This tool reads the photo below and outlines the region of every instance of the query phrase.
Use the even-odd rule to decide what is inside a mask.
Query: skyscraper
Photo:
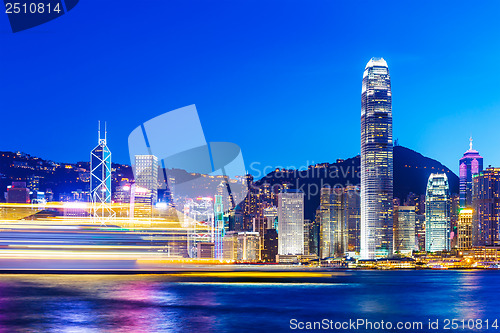
[[[106,126],[105,124],[104,138],[101,137],[101,127],[99,121],[98,140],[98,144],[91,152],[91,156],[90,167],[91,171],[90,188],[90,195],[92,203],[92,213],[93,217],[104,222],[104,220],[115,216],[115,214],[112,210],[110,205],[111,201],[111,153],[107,145],[107,135]]]
[[[474,246],[487,246],[500,245],[499,231],[500,219],[500,168],[488,168],[473,176],[473,205],[474,213],[472,231],[472,241]]]
[[[426,192],[425,217],[426,224],[425,231],[425,243],[426,251],[434,252],[439,251],[446,251],[450,250],[450,212],[449,199],[450,197],[448,180],[446,174],[431,173],[428,182]]]
[[[470,249],[472,246],[472,226],[473,210],[469,208],[462,208],[459,213],[459,217],[457,225],[457,248],[462,249]]]
[[[360,191],[359,186],[346,186],[344,190],[344,213],[348,230],[348,236],[347,251],[353,251],[359,253],[360,249]]]
[[[342,257],[349,249],[356,252],[356,244],[360,242],[358,240],[359,212],[359,197],[357,187],[351,186],[344,188],[333,188],[325,187],[321,189],[319,216],[320,220],[320,255],[322,258],[333,257]]]
[[[395,210],[394,214],[395,218],[394,219],[395,224],[394,227],[394,250],[404,254],[412,254],[412,251],[416,249],[416,244],[415,219],[416,221],[415,207],[413,206],[396,206],[397,212]]]
[[[392,104],[390,76],[386,61],[382,58],[373,58],[367,63],[363,76],[361,102],[361,258],[372,259],[378,256],[387,256],[393,254],[393,219],[392,215],[393,195],[393,151],[392,128]]]
[[[325,187],[321,189],[320,196],[320,206],[317,212],[317,215],[319,219],[320,233],[319,252],[319,256],[322,258],[332,257],[334,254],[334,247],[333,232],[331,222],[331,187]]]
[[[155,204],[157,202],[158,194],[158,173],[159,169],[158,158],[153,155],[136,155],[135,158],[134,170],[134,174],[136,186],[140,187],[149,191],[151,198],[151,204]]]
[[[286,190],[283,192],[278,194],[278,254],[283,255],[299,255],[303,254],[304,244],[304,193],[297,190]]]
[[[472,189],[473,185],[472,182],[473,174],[477,174],[483,170],[483,158],[479,155],[478,151],[472,149],[472,138],[470,138],[470,148],[466,151],[461,159],[460,158],[459,165],[460,189],[460,208],[472,207]]]

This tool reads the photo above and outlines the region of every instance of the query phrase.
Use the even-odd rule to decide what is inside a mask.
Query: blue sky
[[[73,10],[54,21],[24,32],[11,33],[6,14],[0,14],[1,111],[3,123],[0,139],[0,150],[19,150],[53,160],[72,162],[88,160],[90,151],[96,144],[97,120],[108,120],[108,143],[116,162],[129,163],[127,141],[128,134],[140,124],[167,111],[196,103],[207,140],[235,142],[241,149],[248,169],[253,161],[263,166],[300,166],[354,156],[359,153],[361,79],[365,64],[372,56],[382,56],[387,60],[392,77],[394,136],[400,144],[440,161],[457,173],[458,160],[467,148],[470,134],[486,165],[500,166],[499,132],[500,104],[498,81],[500,74],[500,29],[497,19],[500,3],[495,1],[476,3],[416,1],[249,1],[168,1],[164,0],[122,1],[82,0]]]

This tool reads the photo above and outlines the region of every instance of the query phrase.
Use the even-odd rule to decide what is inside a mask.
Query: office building
[[[468,249],[472,248],[472,227],[473,213],[473,209],[467,208],[462,208],[459,213],[459,217],[457,225],[457,248],[462,249]]]
[[[472,145],[472,138],[470,138],[470,143],[469,150],[466,151],[462,157],[459,162],[460,193],[460,208],[468,208],[472,207],[472,197],[473,183],[472,176],[482,171],[483,169],[483,159],[476,150],[473,150]]]
[[[421,252],[425,251],[425,214],[417,214],[415,220],[415,229],[416,245],[416,249]]]
[[[320,258],[341,257],[348,251],[359,252],[360,210],[359,187],[353,186],[348,186],[344,188],[336,188],[332,189],[327,187],[321,189],[319,216],[320,220]]]
[[[258,232],[251,232],[246,231],[242,232],[239,232],[237,236],[237,260],[247,262],[256,262],[260,260],[260,236]]]
[[[278,194],[278,253],[281,255],[299,255],[303,254],[304,244],[304,193],[297,190],[284,190],[283,192]]]
[[[474,246],[489,246],[500,245],[499,236],[500,210],[500,168],[492,168],[490,167],[473,176],[473,208],[474,212],[473,219],[472,240]]]
[[[403,254],[411,255],[416,248],[416,238],[415,240],[416,233],[415,224],[416,220],[415,207],[413,206],[396,206],[394,213],[394,248],[395,252]]]
[[[303,254],[305,255],[309,255],[310,253],[310,236],[311,220],[307,219],[305,219],[304,222],[304,245]]]
[[[134,175],[136,186],[148,190],[150,194],[151,198],[151,204],[156,204],[158,197],[158,190],[159,184],[158,175],[159,169],[158,158],[153,155],[135,155],[134,171]]]
[[[256,232],[249,232],[245,231],[241,232],[234,231],[230,231],[223,237],[223,259],[226,260],[234,261],[255,262],[260,260],[260,235]]]
[[[432,173],[429,178],[426,191],[425,218],[426,222],[425,231],[425,243],[426,251],[432,252],[441,251],[450,251],[450,199],[448,179],[446,174]]]
[[[393,197],[393,149],[392,126],[392,99],[390,75],[386,61],[382,58],[372,58],[367,64],[363,75],[361,103],[361,203],[361,259],[372,259],[391,255],[393,251],[393,219],[392,215]]]
[[[262,254],[262,260],[266,262],[275,262],[276,260],[276,256],[278,253],[278,234],[276,230],[277,229],[267,229],[264,235],[263,247]]]
[[[360,186],[346,186],[344,189],[344,198],[343,202],[344,208],[344,218],[346,219],[347,231],[347,251],[359,253],[360,251],[360,233],[361,229],[360,200]]]

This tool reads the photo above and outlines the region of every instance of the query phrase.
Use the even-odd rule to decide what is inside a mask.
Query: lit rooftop
[[[386,62],[383,58],[379,57],[374,57],[370,59],[370,60],[367,64],[365,68],[365,69],[371,67],[377,66],[382,67],[388,67]]]

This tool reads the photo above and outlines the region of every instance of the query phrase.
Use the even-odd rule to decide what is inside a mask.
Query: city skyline
[[[2,129],[0,136],[0,276],[3,304],[0,326],[6,331],[238,332],[343,331],[389,332],[496,331],[500,326],[500,284],[500,139],[497,135],[500,118],[500,95],[497,91],[499,49],[497,25],[500,1],[488,0],[477,3],[438,2],[297,0],[211,1],[150,1],[6,0],[0,14]]]
[[[415,15],[409,22],[395,15],[403,4],[393,3],[383,6],[367,5],[370,11],[359,12],[354,4],[333,5],[325,3],[285,9],[290,16],[301,15],[303,23],[297,25],[278,15],[274,21],[256,7],[234,4],[228,8],[216,4],[209,10],[218,23],[209,24],[212,20],[198,13],[186,20],[188,9],[182,5],[170,5],[157,2],[159,10],[148,14],[155,16],[146,23],[139,14],[133,24],[102,14],[95,17],[96,26],[88,27],[90,35],[78,28],[90,14],[91,7],[85,6],[45,25],[12,36],[3,34],[0,38],[9,52],[0,54],[0,60],[10,64],[3,77],[11,79],[0,94],[4,101],[5,122],[15,123],[15,114],[24,113],[23,131],[27,134],[20,136],[15,125],[4,130],[1,150],[20,150],[49,159],[71,162],[81,161],[94,141],[90,133],[97,119],[110,121],[109,128],[114,134],[109,143],[117,162],[129,164],[126,137],[135,126],[167,110],[194,103],[198,106],[209,142],[223,138],[219,127],[226,123],[236,130],[225,130],[224,137],[243,148],[247,165],[256,160],[264,165],[301,166],[308,160],[320,163],[357,155],[357,111],[359,107],[359,68],[372,56],[385,56],[397,80],[394,104],[394,137],[402,145],[439,160],[458,174],[456,156],[466,151],[468,138],[472,135],[477,149],[486,157],[485,165],[500,165],[500,153],[495,149],[494,124],[500,119],[497,110],[500,102],[494,90],[494,73],[500,49],[490,42],[495,39],[492,13],[497,11],[499,4],[490,2],[491,11],[481,11],[482,20],[470,19],[475,10],[436,4],[432,13],[416,6],[412,9]],[[290,138],[281,151],[275,153],[266,136],[249,136],[245,134],[262,125],[271,123],[305,134]],[[381,22],[388,39],[372,40],[363,38],[369,16],[383,13],[393,19]],[[39,45],[48,45],[39,55],[41,62],[48,65],[36,70],[23,70],[28,44]],[[333,125],[339,137],[345,138],[343,145],[317,145],[334,139],[328,135]],[[133,48],[121,37],[112,39],[124,29],[130,34],[129,39],[140,44]],[[173,13],[165,25],[157,26],[155,19],[164,12]],[[266,7],[271,14],[283,10],[283,1]],[[247,17],[258,17],[264,25],[251,28]],[[105,56],[81,46],[87,45],[111,51]],[[53,149],[49,143],[61,137],[71,138],[60,143],[60,149]],[[456,29],[450,29],[451,16],[464,19]],[[206,26],[205,41],[201,45],[197,27]],[[137,61],[145,50],[153,57],[146,63]],[[203,55],[198,50],[213,44],[220,46]],[[345,16],[332,21],[326,18],[340,11],[346,12]],[[413,98],[421,90],[425,90],[427,102]],[[175,34],[175,26],[184,29],[182,39]],[[114,11],[110,4],[102,3],[103,11]],[[420,27],[422,17],[434,24]],[[123,44],[124,52],[109,49]],[[451,11],[454,15],[446,15],[445,21],[439,13]],[[7,28],[7,20],[0,20],[0,28]],[[52,93],[51,87],[58,87],[57,99]],[[237,12],[231,19],[227,15],[231,9]],[[71,149],[75,139],[83,144]],[[73,57],[58,57],[61,51]],[[33,98],[22,98],[28,90]],[[159,38],[164,38],[166,43],[154,43]],[[120,12],[126,17],[128,5]],[[482,35],[470,33],[481,28]],[[61,39],[67,41],[64,46],[58,44]],[[467,84],[472,76],[475,85]],[[436,125],[446,123],[446,128]]]

